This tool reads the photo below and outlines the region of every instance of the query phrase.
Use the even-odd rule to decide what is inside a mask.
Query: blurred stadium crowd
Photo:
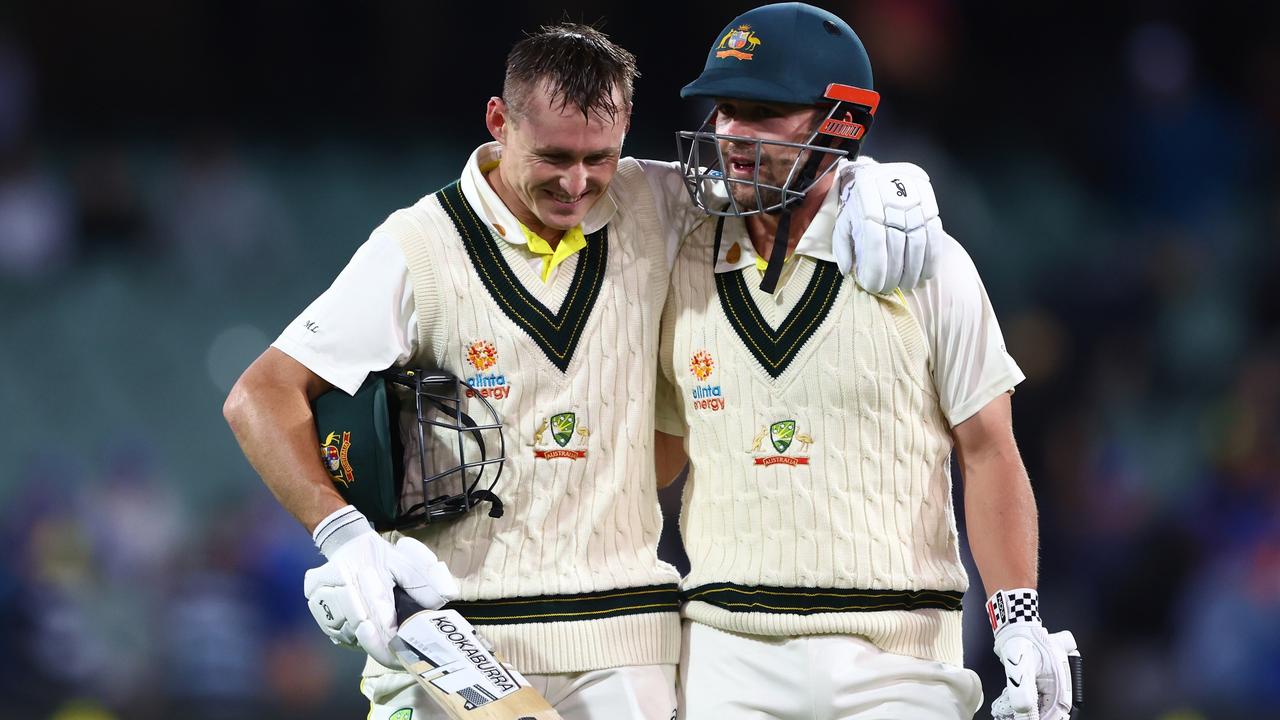
[[[192,3],[185,10],[147,1],[128,9],[86,10],[82,29],[56,33],[56,9],[0,12],[0,401],[5,452],[0,474],[0,718],[355,717],[364,712],[356,686],[361,657],[331,648],[312,623],[301,597],[301,573],[321,561],[305,533],[278,508],[241,457],[220,416],[221,400],[237,375],[333,276],[380,218],[450,180],[482,136],[481,103],[500,87],[502,57],[521,29],[560,18],[560,9],[512,9],[498,18],[389,2],[285,31],[303,4]],[[1013,398],[1018,435],[1042,514],[1042,607],[1049,629],[1073,629],[1086,655],[1088,718],[1274,718],[1280,703],[1280,282],[1280,28],[1275,11],[1227,3],[1140,3],[1134,7],[1025,9],[913,0],[824,3],[847,18],[867,43],[885,101],[866,151],[879,159],[916,161],[931,173],[948,228],[973,255],[1002,321],[1009,349],[1029,377]],[[748,3],[656,13],[609,2],[572,7],[573,19],[609,18],[605,29],[638,56],[642,73],[629,153],[671,158],[671,131],[695,124],[702,110],[676,100],[678,85],[696,72],[711,34]],[[974,573],[965,650],[992,700],[1001,687]],[[428,26],[432,31],[406,49],[404,38]],[[157,21],[154,34],[133,26],[142,17]],[[674,535],[663,551],[679,561]]]

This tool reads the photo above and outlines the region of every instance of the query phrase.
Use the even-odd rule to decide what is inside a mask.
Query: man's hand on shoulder
[[[936,199],[929,177],[922,169],[911,163],[880,163],[864,160],[844,165],[839,180],[841,187],[841,209],[836,223],[833,251],[841,272],[847,274],[853,269],[858,285],[872,294],[885,294],[897,288],[912,289],[934,276],[940,246],[948,237],[943,229]]]

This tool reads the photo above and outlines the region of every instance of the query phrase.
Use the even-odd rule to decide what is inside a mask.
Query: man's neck
[[[793,253],[800,239],[820,209],[835,179],[835,173],[829,173],[809,191],[800,202],[792,207],[787,240],[787,257]],[[782,213],[773,214],[759,213],[745,217],[749,237],[758,256],[767,259],[771,257]]]
[[[500,164],[483,175],[486,180],[502,202],[521,224],[540,237],[547,241],[548,245],[554,250],[566,231],[553,228],[543,225],[504,179],[501,172],[503,166]],[[517,229],[511,228],[512,233]]]

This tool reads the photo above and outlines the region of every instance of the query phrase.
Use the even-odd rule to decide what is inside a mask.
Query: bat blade
[[[402,618],[398,635],[390,642],[390,648],[405,669],[436,703],[454,720],[562,720],[560,716],[540,694],[518,673],[503,666],[475,632],[473,627],[454,610],[424,610],[411,604],[406,597],[397,597],[397,612]]]

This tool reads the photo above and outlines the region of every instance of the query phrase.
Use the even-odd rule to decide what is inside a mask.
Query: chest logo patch
[[[503,400],[510,395],[511,385],[502,372],[487,372],[494,368],[498,361],[498,353],[495,345],[490,341],[481,339],[471,342],[466,349],[466,362],[477,372],[464,380],[472,388],[466,392],[468,397],[478,396],[493,400]]]
[[[689,366],[690,372],[699,383],[691,391],[693,409],[713,412],[723,410],[725,406],[722,388],[719,384],[712,384],[709,379],[715,370],[716,364],[711,354],[705,350],[699,350],[692,355]]]
[[[580,419],[576,412],[567,411],[554,414],[540,419],[534,433],[534,457],[540,459],[568,459],[575,460],[585,458],[587,454],[587,446],[591,431]]]
[[[487,340],[478,340],[468,345],[468,353],[467,360],[476,370],[483,371],[487,370],[495,365],[497,360],[497,352],[495,346]]]
[[[797,431],[797,423],[792,418],[775,422],[761,429],[753,438],[747,452],[753,456],[753,464],[763,466],[782,464],[793,466],[809,464],[808,450],[815,440],[807,433]],[[763,444],[767,438],[769,443],[768,448]],[[774,452],[770,453],[770,447]]]

